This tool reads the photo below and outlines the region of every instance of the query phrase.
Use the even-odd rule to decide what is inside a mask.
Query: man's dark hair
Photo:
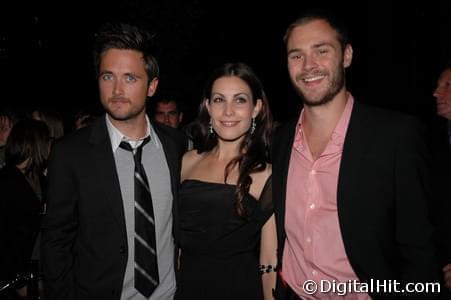
[[[167,93],[162,93],[158,95],[152,99],[154,109],[155,108],[156,108],[159,103],[167,104],[173,102],[176,104],[177,110],[178,112],[182,112],[183,111],[182,107],[183,105],[179,99],[180,99],[179,95],[177,93],[165,92]]]
[[[316,10],[310,10],[302,14],[293,22],[289,25],[287,29],[283,38],[285,45],[294,28],[311,22],[317,20],[323,20],[327,22],[337,33],[337,37],[343,50],[350,41],[348,28],[343,20],[336,15],[328,11],[327,10]]]
[[[159,76],[159,68],[157,60],[153,55],[153,38],[151,34],[135,26],[121,23],[117,24],[107,23],[101,27],[95,35],[94,48],[94,65],[96,69],[96,75],[99,76],[100,61],[101,55],[106,51],[112,49],[134,50],[142,53],[145,64],[145,68],[150,81]]]

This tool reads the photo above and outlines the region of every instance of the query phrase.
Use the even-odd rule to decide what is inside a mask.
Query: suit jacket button
[[[125,246],[120,246],[119,250],[120,254],[121,252],[122,254],[126,252],[126,250]]]

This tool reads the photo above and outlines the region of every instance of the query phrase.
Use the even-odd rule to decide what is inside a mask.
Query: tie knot
[[[147,136],[138,147],[134,148],[133,148],[129,142],[123,141],[120,143],[119,147],[123,149],[131,152],[134,154],[134,158],[138,160],[139,161],[141,161],[142,147],[150,141],[150,136]]]

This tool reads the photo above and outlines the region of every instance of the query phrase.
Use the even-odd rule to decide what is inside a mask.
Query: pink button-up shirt
[[[353,270],[346,255],[339,225],[337,206],[337,185],[344,140],[347,130],[354,102],[353,97],[349,94],[344,110],[323,153],[315,160],[313,160],[303,129],[304,112],[301,112],[292,149],[287,182],[285,225],[287,237],[285,243],[282,265],[282,276],[292,289],[300,296],[306,299],[370,299],[368,294],[348,294],[340,297],[337,293],[319,293],[308,295],[303,288],[303,284],[308,280],[314,280],[320,288],[321,280],[341,282],[358,279]]]

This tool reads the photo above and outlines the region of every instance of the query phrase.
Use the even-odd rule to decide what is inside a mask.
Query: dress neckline
[[[182,184],[188,181],[196,182],[201,183],[216,185],[221,185],[225,186],[236,187],[236,184],[232,184],[217,182],[208,181],[200,179],[194,179],[188,178],[190,179],[186,179],[180,184]]]
[[[184,183],[189,182],[195,182],[205,184],[221,186],[232,187],[234,188],[238,185],[234,184],[231,184],[216,182],[207,181],[199,179],[185,179],[181,184],[183,185]],[[258,199],[248,192],[246,195],[256,202],[259,202]]]

